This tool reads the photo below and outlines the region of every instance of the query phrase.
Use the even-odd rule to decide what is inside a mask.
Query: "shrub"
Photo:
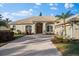
[[[13,40],[14,36],[14,32],[6,31],[0,31],[0,42],[4,42],[8,41]]]
[[[68,43],[70,41],[68,39],[64,39],[64,37],[62,36],[54,36],[54,39],[51,40],[55,43]]]
[[[21,31],[19,30],[17,30],[18,34],[21,34]]]
[[[8,27],[6,23],[7,22],[1,21],[0,22],[0,26],[4,26]]]

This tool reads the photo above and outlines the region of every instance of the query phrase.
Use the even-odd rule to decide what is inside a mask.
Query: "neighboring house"
[[[10,23],[10,28],[14,27],[16,29],[13,31],[17,32],[17,30],[19,30],[23,33],[27,33],[36,34],[53,34],[54,32],[54,27],[55,27],[54,23],[56,19],[55,17],[49,16],[34,16],[29,18],[16,21],[17,22]]]
[[[79,39],[79,14],[75,15],[74,15],[66,19],[66,24],[65,22],[66,26],[66,37],[72,39]],[[64,36],[64,26],[63,28],[64,24],[61,19],[58,24],[57,22],[57,26],[56,24],[55,28],[56,26],[55,31],[56,31],[55,34],[62,35]]]
[[[79,39],[79,14],[69,17],[68,19],[66,19],[68,24],[70,25],[66,27],[69,27],[69,29],[66,29],[69,30],[67,31],[68,32],[67,35],[69,35],[70,38],[72,38],[72,39]],[[69,34],[70,34],[70,35]]]

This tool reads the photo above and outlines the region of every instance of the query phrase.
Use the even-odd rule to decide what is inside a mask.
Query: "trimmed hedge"
[[[14,32],[6,31],[0,31],[0,42],[4,42],[9,41],[14,39]]]

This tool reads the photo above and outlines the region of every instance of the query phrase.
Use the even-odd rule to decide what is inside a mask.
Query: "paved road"
[[[44,35],[38,34],[40,35],[27,35],[14,41],[13,41],[2,47],[0,47],[0,56],[60,56],[61,54],[60,53],[56,48],[51,42],[50,40],[52,36],[50,35]]]

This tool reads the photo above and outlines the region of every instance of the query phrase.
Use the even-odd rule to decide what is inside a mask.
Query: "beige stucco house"
[[[20,20],[10,23],[10,28],[14,27],[16,29],[13,31],[17,32],[17,30],[19,30],[23,33],[28,33],[26,32],[33,34],[50,34],[63,35],[64,37],[64,26],[63,19],[59,20],[56,19],[58,18],[51,16],[34,16],[32,17]],[[75,15],[74,15],[66,19],[66,37],[68,38],[79,39],[79,14]]]
[[[32,17],[20,20],[10,23],[10,28],[14,27],[16,29],[13,31],[17,32],[17,30],[19,30],[23,33],[28,33],[26,32],[33,34],[53,34],[54,32],[54,26],[55,28],[54,23],[56,19],[57,18],[50,16],[34,16]]]

